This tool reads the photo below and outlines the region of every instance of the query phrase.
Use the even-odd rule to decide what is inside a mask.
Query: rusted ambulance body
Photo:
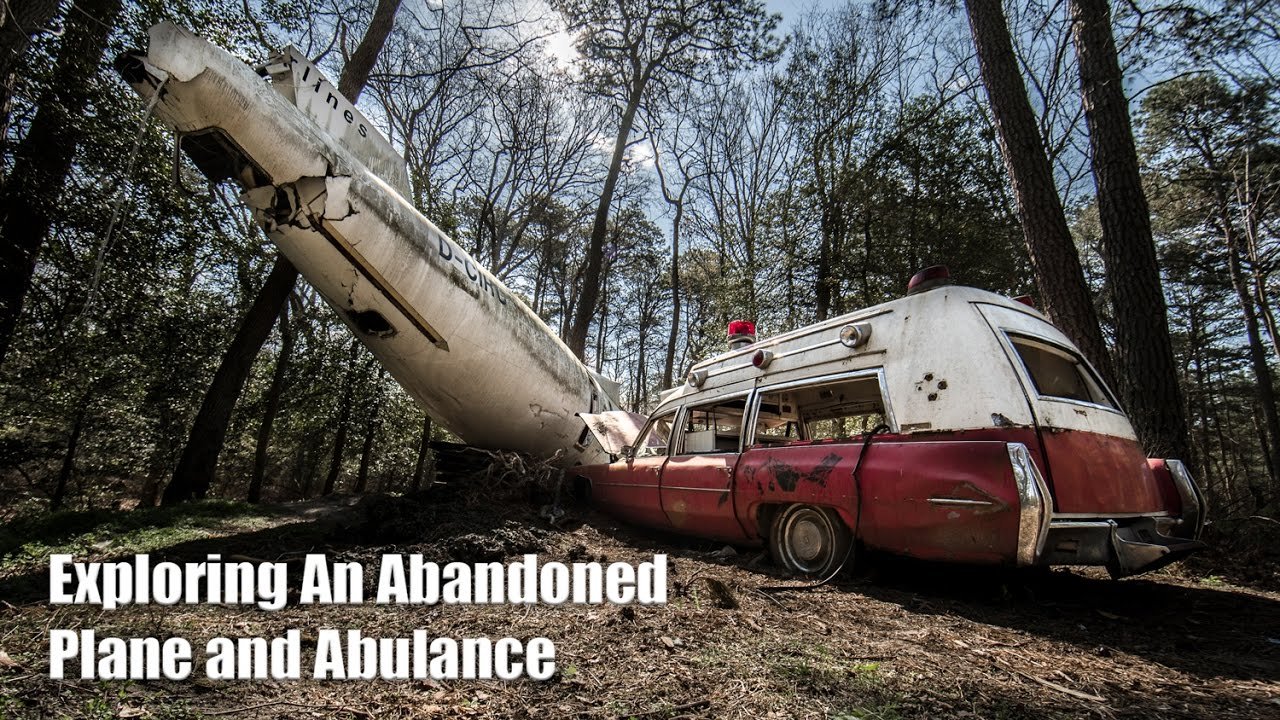
[[[598,438],[618,458],[612,463],[575,468],[578,489],[608,511],[636,523],[734,543],[767,543],[775,560],[793,572],[822,576],[845,564],[854,545],[930,560],[1016,566],[1099,565],[1120,577],[1152,570],[1196,550],[1206,510],[1201,493],[1180,460],[1147,458],[1113,395],[1068,339],[1030,305],[982,290],[949,284],[944,268],[918,274],[903,298],[757,342],[736,326],[740,347],[694,366],[685,385],[666,394],[655,411],[630,433],[614,413],[585,416]]]

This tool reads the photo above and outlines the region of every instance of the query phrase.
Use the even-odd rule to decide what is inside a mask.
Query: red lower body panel
[[[1177,505],[1169,506],[1164,497],[1159,483],[1140,445],[1134,440],[1082,431],[1045,429],[1041,435],[1049,470],[1048,475],[1056,502],[1054,511],[1061,513],[1096,515],[1102,516],[1122,514],[1153,513],[1178,510]]]

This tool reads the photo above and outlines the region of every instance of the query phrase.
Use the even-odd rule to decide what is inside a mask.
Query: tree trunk
[[[834,292],[834,280],[832,276],[832,250],[833,214],[832,201],[827,189],[824,159],[816,144],[810,157],[815,175],[815,183],[821,207],[819,222],[819,246],[815,269],[815,320],[821,322],[830,317]]]
[[[1260,325],[1252,292],[1241,262],[1239,240],[1232,228],[1227,226],[1224,233],[1228,252],[1228,268],[1233,286],[1243,314],[1250,361],[1257,385],[1256,397],[1261,409],[1262,421],[1259,434],[1266,457],[1272,488],[1272,497],[1280,497],[1280,480],[1275,466],[1280,460],[1280,416],[1278,412],[1272,374],[1268,362],[1268,354],[1261,337]]]
[[[680,264],[680,240],[683,212],[683,196],[676,206],[672,229],[672,246],[670,276],[672,299],[672,307],[667,346],[664,362],[662,389],[671,389],[674,377],[674,362],[681,317],[681,297],[679,268]]]
[[[365,427],[365,433],[358,470],[357,481],[354,492],[358,494],[366,491],[368,484],[368,479],[373,449],[379,426],[379,415],[381,407],[380,396],[380,390],[385,379],[385,370],[379,370],[375,385],[379,390],[374,396],[378,399],[371,411]]]
[[[1053,179],[1053,174],[1014,53],[1006,19],[1000,0],[965,0],[966,9],[1005,164],[1009,174],[1025,239],[1041,297],[1047,313],[1106,379],[1111,380],[1112,373],[1092,299]]]
[[[285,381],[290,363],[293,343],[293,337],[289,322],[288,302],[282,307],[279,317],[279,328],[281,340],[280,351],[266,398],[266,405],[259,429],[256,441],[254,465],[246,500],[250,503],[258,503],[261,499],[261,494],[269,458],[268,451],[274,422],[279,410]]]
[[[13,94],[22,57],[37,34],[49,29],[59,5],[58,0],[6,0],[0,6],[0,159],[6,155]]]
[[[412,491],[417,492],[421,490],[422,483],[425,477],[430,456],[430,442],[432,431],[432,421],[430,415],[424,414],[423,427],[420,440],[415,468],[412,481]]]
[[[218,456],[222,448],[232,412],[246,381],[255,358],[296,281],[297,270],[280,256],[254,300],[224,355],[206,392],[172,479],[163,495],[162,504],[167,505],[205,497],[213,483]]]
[[[13,167],[0,195],[0,365],[5,359],[32,280],[39,252],[60,210],[59,204],[82,134],[78,120],[88,107],[93,85],[107,41],[121,10],[120,0],[76,0],[66,20],[66,30],[49,85],[42,97],[27,136],[15,150]]]
[[[348,354],[349,360],[346,374],[345,374],[332,456],[322,493],[326,497],[334,492],[341,470],[349,428],[350,414],[357,370],[354,362],[357,348],[357,340],[352,339]]]
[[[374,444],[378,428],[378,424],[375,418],[366,423],[365,432],[361,453],[356,484],[354,490],[356,494],[364,493],[367,488],[369,471]]]
[[[1271,305],[1267,283],[1268,278],[1263,268],[1263,260],[1260,256],[1258,245],[1258,231],[1257,222],[1252,210],[1246,210],[1243,225],[1244,236],[1254,297],[1262,320],[1271,343],[1271,350],[1280,361],[1280,327],[1277,323],[1276,317]]]
[[[395,17],[401,4],[400,0],[378,0],[374,13],[358,46],[346,62],[337,87],[340,93],[354,105],[361,94],[386,40],[394,26]]]
[[[349,396],[344,395],[342,406],[329,467],[324,486],[321,494],[325,496],[333,493],[340,475],[348,432],[350,403]]]
[[[80,404],[69,435],[68,442],[54,492],[51,498],[50,511],[57,511],[62,507],[70,480],[74,472],[75,460],[79,442],[81,436],[88,405],[86,396],[85,401]]]
[[[314,474],[313,470],[314,462],[309,465],[308,460],[312,457],[311,448],[313,442],[309,441],[303,443],[299,446],[295,465],[295,484],[300,488],[301,498],[306,499],[311,497],[314,481]]]
[[[583,360],[591,321],[596,312],[600,294],[604,244],[609,231],[608,218],[635,117],[641,102],[643,85],[638,83],[632,90],[622,116],[615,140],[612,157],[595,213],[592,231],[586,258],[586,269],[582,285],[582,290],[568,334],[567,345],[579,358]]]
[[[206,393],[173,480],[165,491],[163,503],[169,504],[205,496],[212,482],[233,409],[258,353],[269,334],[271,322],[281,312],[299,273],[284,255],[277,255],[271,274],[250,307],[222,360]],[[373,65],[393,25],[400,1],[379,0],[368,29],[339,79],[338,90],[354,104],[363,90]],[[204,410],[211,405],[208,415]]]
[[[1142,183],[1122,75],[1112,33],[1108,0],[1070,0],[1073,36],[1080,72],[1082,98],[1089,134],[1102,235],[1102,250],[1114,307],[1116,376],[1120,379],[1120,391],[1138,437],[1151,457],[1187,458],[1189,453],[1186,424],[1168,328],[1167,313],[1152,234],[1149,210]]]

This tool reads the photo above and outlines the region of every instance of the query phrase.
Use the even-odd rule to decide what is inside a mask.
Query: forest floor
[[[204,503],[174,510],[64,516],[0,526],[0,717],[291,718],[579,717],[596,718],[1028,718],[1033,717],[1280,718],[1280,525],[1261,519],[1219,526],[1214,549],[1186,563],[1142,577],[1115,582],[1090,569],[1023,575],[880,559],[849,579],[808,591],[763,592],[760,588],[787,583],[759,551],[655,535],[594,513],[571,514],[554,528],[529,503],[483,501],[438,492],[423,498],[343,498],[260,509],[225,503]],[[289,562],[292,571],[308,551],[376,567],[383,552],[421,552],[430,559],[478,562],[536,552],[541,560],[649,561],[656,552],[669,554],[670,602],[657,606],[297,606],[275,612],[228,606],[130,606],[116,610],[48,604],[47,556],[54,552],[75,552],[77,560],[120,558],[139,551],[169,560],[202,560],[210,552]],[[51,680],[48,676],[48,629],[95,629],[99,636],[183,636],[199,649],[214,636],[277,636],[294,627],[312,639],[319,628],[360,628],[367,637],[402,637],[421,627],[433,636],[549,638],[556,644],[557,673],[550,681],[110,681]]]

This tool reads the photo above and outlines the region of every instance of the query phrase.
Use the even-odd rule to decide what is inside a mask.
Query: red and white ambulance
[[[944,267],[918,273],[902,298],[757,342],[749,322],[730,325],[731,351],[693,366],[684,385],[668,392],[648,419],[614,412],[582,415],[614,462],[573,468],[577,490],[611,513],[635,523],[733,543],[766,544],[775,560],[794,573],[825,576],[848,562],[855,546],[930,560],[1015,566],[1104,565],[1117,577],[1149,571],[1196,551],[1205,516],[1204,498],[1181,461],[1146,457],[1114,396],[1066,336],[1029,304],[974,288],[951,285]]]

